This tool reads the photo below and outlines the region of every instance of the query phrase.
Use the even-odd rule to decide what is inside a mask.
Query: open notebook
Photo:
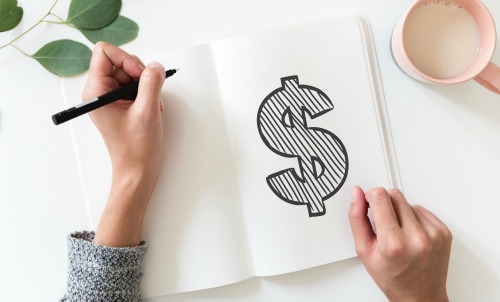
[[[220,286],[255,276],[265,276],[292,272],[352,257],[355,253],[347,216],[352,186],[398,186],[398,175],[374,50],[368,25],[362,18],[350,17],[286,28],[234,38],[152,56],[145,59],[161,61],[167,68],[181,68],[180,72],[165,81],[163,96],[166,107],[164,114],[166,145],[163,165],[147,214],[143,237],[149,244],[142,285],[143,298]],[[89,226],[96,227],[107,197],[110,181],[110,162],[103,142],[88,116],[82,116],[65,125],[72,133],[88,211]],[[79,103],[85,77],[61,80],[66,107]]]

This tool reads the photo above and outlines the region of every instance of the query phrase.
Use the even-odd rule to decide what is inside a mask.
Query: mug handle
[[[490,62],[482,72],[477,76],[473,79],[477,82],[488,89],[498,94],[500,94],[500,67],[499,67],[494,64]]]

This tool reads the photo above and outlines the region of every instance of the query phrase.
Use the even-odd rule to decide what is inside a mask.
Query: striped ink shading
[[[306,205],[310,217],[319,216],[326,214],[324,201],[333,196],[342,186],[346,179],[348,171],[348,157],[346,149],[338,137],[325,129],[307,126],[307,116],[313,119],[334,109],[333,104],[327,95],[317,88],[306,85],[299,85],[298,75],[281,78],[282,86],[269,94],[260,105],[257,116],[257,126],[261,138],[268,148],[280,156],[298,159],[300,172],[292,168],[277,172],[268,176],[266,180],[271,190],[281,199],[291,204],[298,205]]]

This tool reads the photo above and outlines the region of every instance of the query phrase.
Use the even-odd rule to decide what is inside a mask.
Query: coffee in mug
[[[473,79],[496,93],[500,93],[500,69],[490,62],[495,48],[496,38],[495,26],[491,15],[485,6],[478,0],[417,0],[395,27],[392,39],[392,50],[395,61],[405,73],[414,78],[421,81],[440,84],[454,84]]]

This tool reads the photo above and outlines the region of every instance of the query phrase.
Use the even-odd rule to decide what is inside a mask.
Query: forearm
[[[93,243],[111,247],[124,247],[135,246],[139,244],[141,240],[142,229],[145,212],[156,181],[156,173],[128,170],[126,171],[114,169],[111,188],[108,200],[100,220]]]
[[[95,234],[83,238],[70,237],[70,269],[67,301],[137,301],[139,284],[145,247],[141,243],[141,235],[145,212],[154,187],[163,152],[163,121],[161,113],[162,105],[160,96],[166,72],[160,63],[154,62],[146,67],[135,57],[114,46],[104,42],[99,42],[94,49],[89,70],[89,75],[81,99],[86,100],[106,93],[140,77],[137,96],[134,102],[121,100],[90,112],[89,115],[101,134],[106,145],[113,165],[111,190]],[[132,284],[133,289],[129,291],[128,284]]]

